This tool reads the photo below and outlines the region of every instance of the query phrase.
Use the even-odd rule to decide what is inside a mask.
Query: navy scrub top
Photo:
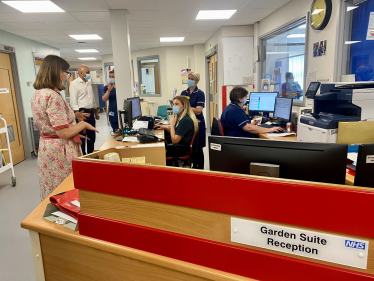
[[[230,103],[224,110],[221,116],[221,122],[225,132],[225,136],[238,137],[243,137],[252,138],[253,136],[252,134],[242,129],[248,124],[252,124],[248,117],[243,110],[239,105],[235,103]]]
[[[110,93],[108,101],[109,101],[108,111],[109,113],[109,121],[112,122],[118,122],[118,114],[116,98],[116,88],[113,88]],[[108,86],[105,86],[104,89],[104,95],[108,90]]]
[[[185,96],[189,98],[191,107],[195,108],[199,106],[205,107],[205,95],[203,91],[201,91],[197,86],[192,94],[190,94],[190,89],[188,88],[181,93],[181,96]],[[203,113],[199,114],[201,115],[196,115],[196,118],[200,121],[199,124],[199,141],[198,148],[201,149],[206,146],[206,138],[205,121]]]

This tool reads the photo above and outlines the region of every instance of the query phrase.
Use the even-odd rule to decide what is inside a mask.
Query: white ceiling
[[[61,49],[61,56],[70,61],[76,61],[78,57],[95,57],[101,60],[101,55],[112,54],[109,9],[127,9],[129,14],[131,50],[145,49],[163,46],[175,46],[200,44],[205,43],[222,25],[249,25],[264,18],[291,0],[51,0],[66,12],[64,13],[23,13],[0,2],[0,29],[36,41]],[[220,10],[223,9],[235,9],[239,10],[228,20],[195,20],[199,10]],[[78,45],[78,41],[68,36],[79,34],[99,34],[104,40],[87,41],[85,46]],[[159,37],[177,37],[186,37],[183,43],[159,43]],[[97,49],[100,53],[78,54],[74,49],[89,49],[92,48]]]

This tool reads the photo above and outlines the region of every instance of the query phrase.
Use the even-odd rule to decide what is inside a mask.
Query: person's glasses
[[[71,73],[68,71],[62,71],[65,72],[67,75],[67,79],[69,79],[71,77]]]

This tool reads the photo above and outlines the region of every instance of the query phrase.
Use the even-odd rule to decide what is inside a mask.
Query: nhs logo
[[[365,250],[365,243],[363,242],[358,242],[349,240],[345,240],[345,246],[347,247],[354,248],[358,249]]]

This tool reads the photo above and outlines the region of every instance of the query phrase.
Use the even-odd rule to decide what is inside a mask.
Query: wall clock
[[[332,9],[332,1],[330,0],[314,0],[311,6],[311,9],[310,14],[311,12],[310,19],[311,27],[316,30],[323,30],[327,25],[328,24],[331,17]]]

